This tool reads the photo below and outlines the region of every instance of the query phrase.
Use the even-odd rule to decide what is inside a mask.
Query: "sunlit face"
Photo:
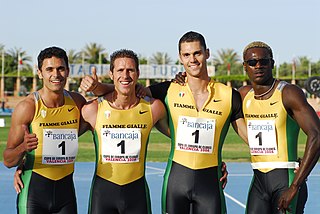
[[[52,91],[62,91],[65,86],[67,78],[69,74],[69,70],[65,62],[62,58],[58,58],[53,56],[54,57],[44,59],[42,65],[41,70],[38,70],[38,75],[40,79],[43,79],[43,87],[48,89]]]
[[[201,45],[199,41],[196,41],[192,42],[185,42],[181,43],[180,47],[180,51],[179,58],[180,56],[180,61],[183,65],[188,75],[198,77],[202,75],[203,75],[206,70],[206,65],[207,67],[206,61],[209,57],[209,49],[205,50]]]
[[[245,71],[246,71],[250,80],[254,83],[259,84],[263,84],[267,81],[273,78],[272,74],[272,70],[274,66],[274,62],[270,55],[270,54],[267,49],[263,48],[252,48],[250,49],[249,49],[244,57],[244,63],[243,63]]]
[[[115,90],[119,93],[125,95],[130,95],[135,92],[135,88],[137,81],[139,77],[139,70],[136,69],[136,67],[134,59],[128,58],[117,58],[114,62],[114,70],[109,73],[110,76],[113,81],[115,86]]]

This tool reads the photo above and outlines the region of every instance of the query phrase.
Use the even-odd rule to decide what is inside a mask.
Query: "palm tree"
[[[154,53],[150,59],[150,63],[153,64],[169,64],[173,61],[172,60],[168,55],[167,53],[161,52],[156,52],[155,55]]]
[[[147,57],[145,57],[140,54],[138,56],[139,60],[139,64],[141,65],[145,65],[148,64],[148,60]]]
[[[20,48],[13,48],[7,51],[5,58],[5,73],[14,72],[16,72],[18,69],[18,64],[20,64],[19,60],[21,60],[22,65],[21,71],[26,72],[32,72],[32,67],[29,63],[33,62],[31,57],[27,55],[26,51],[24,51]]]
[[[81,59],[81,54],[80,52],[76,52],[76,50],[72,49],[71,48],[68,52],[68,56],[69,64],[81,63],[82,57]]]
[[[242,74],[242,67],[240,62],[240,58],[238,54],[233,50],[235,49],[221,49],[217,51],[217,55],[213,55],[213,64],[215,65],[217,74],[222,75],[223,75],[227,74],[228,68],[228,66],[231,70],[231,73],[237,74]]]
[[[107,63],[106,54],[104,54],[102,53],[106,50],[105,49],[102,45],[95,43],[91,43],[86,45],[82,52],[85,55],[81,57],[84,57],[85,62],[92,64],[96,64],[100,63],[99,60],[100,58],[102,64]]]

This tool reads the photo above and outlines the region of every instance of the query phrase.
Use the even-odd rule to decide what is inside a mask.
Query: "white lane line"
[[[246,207],[246,205],[245,205],[230,195],[225,192],[224,191],[225,196],[233,201],[237,204],[239,205],[245,209]]]

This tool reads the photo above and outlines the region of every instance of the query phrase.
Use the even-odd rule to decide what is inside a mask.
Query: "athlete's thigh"
[[[304,207],[307,200],[308,194],[306,182],[303,182],[300,187],[298,192],[294,199],[292,200],[289,207],[290,207],[291,211],[292,214],[300,214],[304,213]],[[275,191],[273,203],[273,213],[279,214],[283,214],[277,209],[278,207],[279,200],[281,196],[289,187],[289,181],[284,179],[280,180],[277,182],[273,182],[277,185],[278,191]],[[280,176],[278,177],[279,179],[280,178]]]
[[[119,189],[113,184],[110,182],[103,179],[98,176],[95,176],[92,185],[93,185],[91,189],[91,196],[90,194],[88,213],[94,214],[107,213],[114,214],[118,214],[117,205],[121,197]]]
[[[71,174],[60,180],[56,182],[55,189],[55,205],[53,208],[54,213],[61,214],[76,214],[77,212],[77,206],[76,197],[73,180],[73,175]]]
[[[151,206],[150,201],[149,190],[147,186],[147,184],[144,177],[141,178],[129,184],[123,186],[124,192],[125,192],[124,197],[125,202],[126,206],[124,208],[124,213],[129,214],[150,214],[151,212]]]
[[[27,179],[27,177],[22,177],[24,184],[26,180],[29,180],[29,185],[26,185],[22,190],[18,197],[18,203],[19,213],[25,213],[24,209],[25,211],[26,209],[28,214],[48,213],[54,200],[53,195],[52,181],[37,174],[37,173],[32,172],[28,171],[29,175]]]
[[[264,186],[263,185],[264,182],[260,180],[258,176],[254,174],[249,191],[247,200],[246,213],[247,214],[268,214],[272,213],[271,210],[271,202],[268,200],[271,198],[269,198]]]
[[[71,202],[65,205],[57,212],[52,212],[55,214],[77,214],[77,206],[76,202]]]
[[[191,186],[193,179],[192,170],[173,162],[172,166],[168,180],[166,196],[166,209],[165,213],[170,214],[188,214],[190,209],[190,202],[191,204],[190,197]]]
[[[225,205],[224,194],[222,189],[219,184],[218,173],[217,171],[218,167],[210,167],[210,168],[198,170],[195,171],[195,182],[194,180],[195,185],[193,193],[193,214],[212,214],[225,213]]]

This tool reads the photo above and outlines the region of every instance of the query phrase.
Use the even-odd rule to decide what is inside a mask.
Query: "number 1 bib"
[[[120,163],[126,163],[139,162],[139,159],[141,147],[141,132],[139,128],[101,128],[102,150],[102,162],[105,163],[109,162]]]
[[[176,150],[191,152],[204,153],[212,153],[214,146],[215,123],[215,119],[200,118],[194,117],[183,116],[179,116],[177,131],[176,142]]]
[[[74,163],[78,150],[78,134],[77,129],[43,129],[43,135],[42,164],[69,164]]]
[[[275,121],[273,120],[248,120],[247,123],[248,138],[251,155],[275,155],[278,153],[277,146],[276,136],[275,125]]]

